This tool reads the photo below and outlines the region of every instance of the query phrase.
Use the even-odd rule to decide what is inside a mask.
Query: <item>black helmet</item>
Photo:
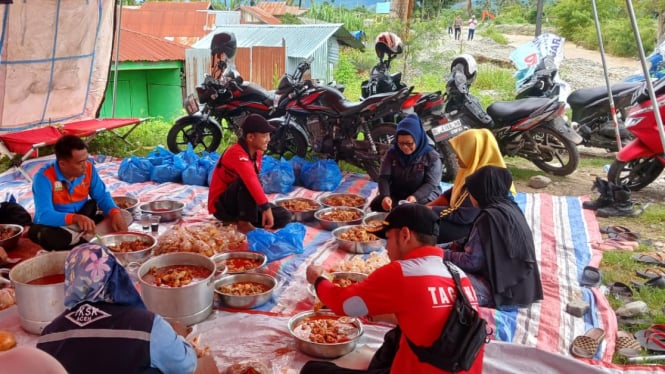
[[[214,35],[212,39],[210,48],[212,55],[224,53],[227,58],[234,58],[237,48],[237,44],[236,39],[234,33],[230,32],[221,32]]]
[[[401,38],[395,34],[391,32],[382,32],[377,36],[375,44],[375,51],[377,56],[382,60],[385,54],[394,55],[401,54],[403,50],[403,44]]]

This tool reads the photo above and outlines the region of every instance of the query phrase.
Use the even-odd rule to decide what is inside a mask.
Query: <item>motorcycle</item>
[[[532,97],[557,98],[563,102],[567,102],[572,111],[571,127],[583,138],[582,145],[590,147],[603,148],[613,152],[618,151],[615,130],[606,86],[578,89],[568,95],[568,84],[559,78],[557,59],[551,55],[545,55],[540,57],[538,64],[527,72],[519,75],[523,78],[518,82],[517,99]],[[632,94],[641,85],[637,83],[619,83],[611,86],[619,127],[619,131],[623,146],[631,139],[631,135],[625,128],[623,121],[626,115],[627,108],[632,105],[631,100]]]
[[[255,84],[243,81],[241,77],[233,70],[224,74],[224,79],[217,80],[207,74],[203,83],[196,88],[199,102],[204,105],[200,109],[193,94],[189,95],[183,104],[189,115],[178,119],[167,135],[168,149],[175,153],[185,150],[190,142],[195,149],[200,145],[206,151],[211,152],[216,150],[221,143],[223,131],[222,123],[226,124],[226,129],[238,134],[240,125],[249,114],[259,114],[275,125],[274,119],[283,116],[289,99],[272,91],[268,91]],[[298,137],[290,137],[282,139],[275,137],[270,141],[275,144],[271,148],[273,154],[281,156],[288,154],[302,157],[306,155],[308,144]],[[301,81],[304,73],[309,69],[311,58],[300,63],[293,74],[288,76],[295,82]]]
[[[442,181],[452,181],[457,174],[458,166],[455,153],[447,141],[457,133],[452,133],[445,136],[438,135],[439,141],[435,139],[431,130],[443,119],[443,98],[440,90],[432,93],[413,93],[403,105],[402,111],[390,118],[384,118],[385,121],[398,122],[402,117],[411,112],[417,113],[432,145],[439,152],[442,166]],[[367,99],[373,95],[398,91],[408,86],[401,81],[402,72],[391,74],[389,71],[392,60],[402,53],[401,40],[395,34],[385,32],[378,35],[375,45],[375,50],[379,61],[372,69],[370,73],[370,79],[361,82],[361,100]]]
[[[645,187],[658,178],[665,167],[665,159],[663,146],[652,107],[652,103],[644,83],[634,94],[632,99],[636,104],[631,107],[625,122],[627,130],[636,137],[631,141],[616,154],[616,159],[611,165],[607,175],[607,180],[618,185],[626,185],[631,191],[637,191]],[[665,79],[660,79],[655,83],[653,88],[656,96],[661,117],[665,119]]]
[[[280,139],[299,138],[310,145],[313,151],[324,156],[333,158],[337,161],[342,160],[365,170],[373,181],[378,181],[381,160],[388,149],[395,134],[396,124],[383,122],[384,117],[400,111],[403,104],[410,94],[411,89],[406,87],[394,93],[376,94],[361,102],[348,102],[340,92],[332,87],[315,85],[308,81],[296,81],[286,74],[280,81],[277,93],[290,99],[286,105],[286,116],[275,120],[279,124],[273,138]]]
[[[432,131],[435,135],[439,133],[461,132],[466,128],[485,128],[492,131],[503,155],[522,157],[532,162],[543,171],[561,176],[568,175],[575,171],[579,162],[579,154],[576,145],[583,140],[578,134],[571,130],[564,119],[565,105],[556,98],[529,98],[493,103],[484,111],[478,99],[469,93],[469,88],[477,73],[475,59],[469,55],[459,55],[451,65],[451,74],[446,87],[446,97],[445,111],[446,115]]]

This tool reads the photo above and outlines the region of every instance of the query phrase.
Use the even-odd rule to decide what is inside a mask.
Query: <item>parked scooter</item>
[[[476,62],[472,55],[462,54],[454,59],[451,65],[451,75],[447,84],[445,109],[446,119],[441,121],[440,125],[432,129],[435,137],[440,127],[443,132],[462,131],[466,128],[486,128],[493,132],[503,155],[522,157],[529,160],[542,170],[555,175],[564,176],[572,173],[576,169],[579,162],[579,155],[576,144],[582,141],[581,137],[570,129],[563,117],[566,106],[556,98],[528,98],[505,102],[496,102],[490,105],[485,112],[477,98],[469,93],[469,88],[477,75]]]
[[[392,114],[394,118],[384,118],[385,121],[396,122],[402,117],[411,112],[418,114],[424,129],[428,134],[431,143],[441,155],[442,175],[442,181],[452,181],[457,173],[458,166],[455,154],[447,141],[450,137],[436,141],[431,132],[432,127],[437,126],[443,117],[443,98],[440,90],[432,93],[412,93],[404,104],[401,112]],[[401,72],[391,74],[389,70],[391,61],[403,52],[402,40],[392,32],[383,32],[377,36],[375,44],[375,52],[380,61],[371,69],[370,79],[362,82],[361,87],[361,99],[365,99],[373,95],[399,91],[407,86],[401,80]]]
[[[350,102],[338,91],[332,87],[315,85],[306,80],[299,82],[286,75],[280,81],[277,93],[289,98],[284,117],[273,120],[279,124],[273,138],[299,138],[306,141],[314,152],[333,159],[346,161],[365,170],[374,181],[378,180],[381,160],[395,135],[396,123],[384,123],[382,118],[400,111],[405,100],[409,97],[411,89],[406,87],[394,93],[379,94],[371,96],[362,102]]]
[[[532,74],[524,77],[523,82],[518,88],[516,98],[538,97],[557,98],[568,103],[572,111],[571,127],[583,138],[582,145],[590,147],[603,148],[613,152],[618,150],[614,125],[606,86],[578,89],[569,94],[567,84],[558,77],[558,67],[553,56],[543,56]],[[631,105],[631,98],[634,91],[639,87],[639,83],[619,83],[611,86],[618,122],[622,145],[626,144],[632,137],[623,124],[627,108]]]
[[[665,154],[652,107],[652,103],[646,88],[646,83],[643,83],[640,89],[636,90],[632,100],[637,104],[631,108],[625,122],[627,130],[636,137],[631,141],[616,154],[616,159],[611,165],[606,179],[617,185],[624,185],[633,191],[637,191],[645,187],[658,178],[665,166]],[[660,79],[653,86],[661,117],[665,119],[665,79]]]

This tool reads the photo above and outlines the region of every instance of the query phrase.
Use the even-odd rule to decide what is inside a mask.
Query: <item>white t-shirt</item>
[[[477,23],[476,19],[473,18],[468,21],[468,25],[469,29],[475,29],[475,27],[477,24]]]

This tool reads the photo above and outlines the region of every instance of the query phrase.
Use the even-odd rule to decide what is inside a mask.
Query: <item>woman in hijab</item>
[[[466,182],[466,178],[483,166],[490,165],[506,168],[503,158],[493,134],[488,129],[469,129],[448,141],[456,154],[459,166],[458,172],[451,188],[447,190],[435,200],[428,204],[441,216],[438,243],[446,243],[466,238],[476,217],[480,210],[473,206],[469,198]],[[511,185],[511,192],[515,194],[515,188]]]
[[[470,279],[478,298],[479,305],[504,309],[512,309],[516,307],[524,307],[543,298],[543,293],[532,233],[520,208],[513,200],[510,190],[512,183],[512,176],[506,168],[492,166],[484,166],[466,179],[467,188],[474,205],[481,209],[462,251],[445,250],[444,260],[451,261],[464,271]]]
[[[440,182],[441,178],[441,163],[439,153],[428,144],[428,140],[420,120],[416,114],[410,114],[399,122],[396,131],[396,141],[386,153],[381,164],[379,183],[379,195],[373,199],[370,205],[371,210],[388,212],[397,205],[400,200],[404,200],[415,203],[425,204],[435,199],[441,192]]]
[[[125,269],[116,260],[107,247],[87,242],[72,249],[65,262],[65,311],[45,327],[36,347],[52,355],[71,373],[193,373],[197,364],[196,352],[162,317],[147,310]]]

